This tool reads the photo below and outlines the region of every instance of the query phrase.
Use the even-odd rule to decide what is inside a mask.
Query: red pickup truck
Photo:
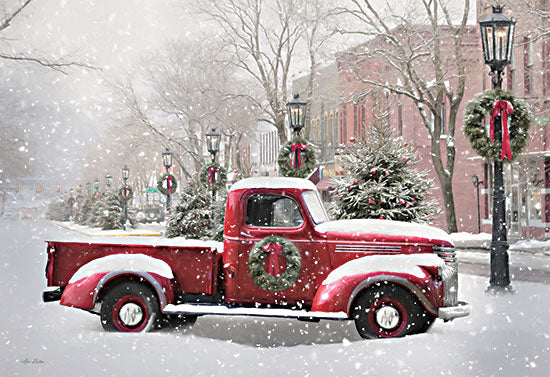
[[[83,309],[99,315],[104,329],[110,331],[133,332],[148,330],[169,319],[192,325],[198,316],[210,314],[285,317],[314,321],[322,319],[354,320],[359,334],[365,338],[402,336],[426,331],[438,317],[446,321],[469,315],[470,305],[457,300],[457,264],[453,245],[446,232],[431,226],[383,220],[348,220],[330,221],[315,186],[307,180],[288,178],[252,178],[239,181],[232,186],[227,200],[223,243],[195,240],[135,237],[79,240],[47,240],[47,285],[59,288],[44,293],[44,301],[60,301],[61,305]]]

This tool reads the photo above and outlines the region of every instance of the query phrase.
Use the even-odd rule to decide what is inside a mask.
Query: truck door
[[[237,288],[226,292],[227,298],[242,302],[255,302],[273,304],[310,305],[318,287],[330,271],[330,262],[326,248],[323,243],[312,239],[312,228],[303,210],[302,198],[297,193],[269,192],[255,192],[245,196],[242,203],[245,215],[244,222],[241,227],[237,268],[232,286]]]

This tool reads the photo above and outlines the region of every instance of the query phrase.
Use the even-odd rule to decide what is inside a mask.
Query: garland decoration
[[[279,152],[278,161],[280,170],[283,176],[290,177],[304,178],[314,170],[316,164],[315,153],[312,146],[304,138],[297,136],[283,145]]]
[[[265,290],[274,292],[283,291],[293,286],[297,280],[301,270],[301,257],[298,248],[290,241],[279,236],[268,236],[255,244],[250,253],[249,258],[249,270],[252,278],[255,284]]]
[[[176,177],[173,174],[169,173],[164,173],[158,180],[157,184],[157,188],[159,192],[160,192],[164,195],[173,195],[177,189],[178,185]]]
[[[518,155],[527,144],[528,130],[533,120],[532,115],[527,104],[522,100],[515,97],[511,92],[507,92],[500,89],[488,90],[479,94],[467,104],[464,116],[464,133],[469,139],[473,149],[481,156],[493,161],[506,158],[510,161]],[[502,141],[494,140],[494,134],[495,126],[500,127],[495,121],[496,116],[501,116],[502,124]],[[487,132],[484,122],[486,115],[490,116],[489,132]]]
[[[212,162],[205,165],[201,168],[199,176],[200,181],[211,189],[220,190],[225,188],[227,181],[227,171],[221,166],[217,162]]]
[[[133,196],[133,191],[130,185],[123,185],[119,190],[118,196],[120,201],[123,202],[129,201]]]

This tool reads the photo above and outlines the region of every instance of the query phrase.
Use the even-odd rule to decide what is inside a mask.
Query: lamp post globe
[[[125,183],[129,178],[130,170],[130,169],[125,165],[122,169],[122,178]]]
[[[207,148],[208,152],[210,153],[212,158],[212,162],[215,162],[216,155],[220,148],[221,133],[217,132],[215,128],[213,128],[204,136],[206,136]]]
[[[299,136],[301,131],[305,127],[306,110],[307,102],[299,98],[299,94],[296,94],[292,100],[287,103],[289,127],[292,129],[294,135]]]
[[[506,223],[505,192],[502,160],[495,160],[494,165],[492,235],[490,254],[490,278],[488,291],[493,292],[504,290],[511,291],[509,271],[509,262]],[[503,6],[492,6],[492,14],[479,21],[484,61],[490,68],[490,74],[494,89],[501,89],[504,69],[510,63],[513,50],[514,31],[516,22],[502,14]],[[502,127],[496,126],[494,134],[495,143],[502,140]],[[495,118],[495,125],[502,125],[502,120],[500,115]]]
[[[107,187],[111,187],[112,183],[112,175],[109,173],[108,172],[105,176],[105,180],[106,184]]]
[[[165,152],[162,153],[162,158],[163,164],[167,172],[168,172],[173,163],[173,152],[172,152],[167,148],[166,148]]]

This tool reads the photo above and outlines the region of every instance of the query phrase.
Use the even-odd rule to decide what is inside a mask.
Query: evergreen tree
[[[335,180],[334,202],[331,206],[331,211],[337,219],[347,219],[370,218],[429,223],[433,221],[440,211],[438,204],[435,200],[427,200],[428,190],[432,187],[433,181],[427,178],[426,172],[419,172],[411,167],[417,161],[417,156],[412,146],[408,145],[402,138],[393,138],[388,123],[381,122],[372,126],[369,130],[367,142],[356,141],[348,148],[343,163],[345,170],[349,171],[349,176]]]
[[[105,230],[118,229],[124,229],[124,204],[122,203],[117,191],[112,189],[109,189],[101,194],[101,199],[98,204],[98,215],[96,219],[96,226]]]
[[[217,199],[214,203],[213,208],[213,232],[212,237],[214,241],[223,242],[224,226],[225,216],[225,212],[228,194],[228,191],[217,192]]]
[[[48,206],[46,215],[48,219],[56,221],[69,221],[71,216],[72,210],[72,206],[68,199],[66,200],[57,200],[50,202]]]
[[[212,201],[210,192],[201,184],[196,180],[189,183],[182,192],[178,202],[173,209],[173,213],[168,221],[165,237],[171,238],[181,236],[191,239],[198,239],[211,236],[212,228],[211,222],[212,216]]]
[[[93,205],[95,201],[95,192],[88,192],[87,195],[81,197],[74,219],[75,223],[82,225],[86,225],[92,213]]]

